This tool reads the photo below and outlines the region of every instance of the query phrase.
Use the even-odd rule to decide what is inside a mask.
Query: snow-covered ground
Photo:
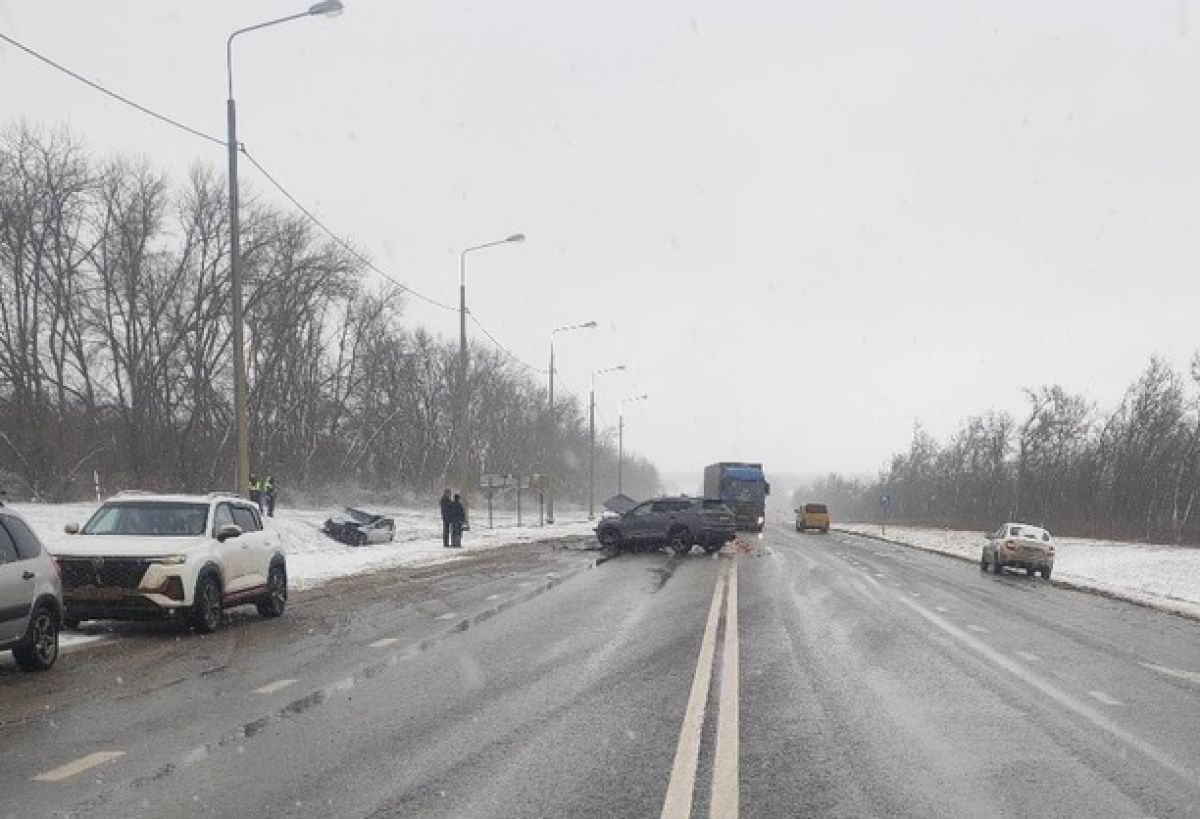
[[[1078,586],[1095,589],[1119,597],[1200,618],[1200,549],[1183,547],[1071,538],[1055,538],[1056,554],[1054,578]],[[888,525],[886,538],[914,547],[976,561],[980,559],[983,538],[980,532]],[[880,526],[876,524],[844,524],[837,527],[845,531],[880,536]]]
[[[267,519],[266,526],[281,533],[287,558],[290,584],[293,589],[313,588],[337,577],[373,572],[404,565],[435,563],[460,559],[471,552],[525,542],[579,535],[591,535],[593,526],[582,512],[561,513],[555,526],[536,527],[536,514],[524,516],[525,526],[517,527],[514,513],[497,513],[494,518],[495,528],[487,529],[486,507],[473,509],[472,529],[464,534],[464,548],[451,550],[442,547],[440,515],[436,508],[428,510],[376,510],[396,518],[395,542],[358,547],[344,545],[322,534],[322,524],[336,508],[318,510],[278,508],[275,517]],[[23,515],[53,553],[71,537],[63,532],[68,522],[85,522],[96,508],[97,504],[37,504],[15,503],[9,505]]]

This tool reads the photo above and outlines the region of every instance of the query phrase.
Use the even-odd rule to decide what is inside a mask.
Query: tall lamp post
[[[550,354],[548,400],[548,420],[546,482],[546,521],[550,524],[554,524],[554,475],[556,459],[555,454],[556,423],[554,399],[555,355],[554,339],[557,334],[577,330],[594,329],[599,325],[594,320],[583,323],[563,326],[552,330],[550,336]]]
[[[623,494],[623,431],[624,427],[623,416],[623,410],[624,404],[648,399],[650,397],[647,393],[636,396],[623,399],[618,403],[619,426],[618,445],[617,494]]]
[[[239,35],[271,26],[311,16],[336,16],[344,9],[340,0],[323,0],[314,4],[306,11],[261,23],[234,31],[227,39],[227,75],[228,87],[227,110],[227,144],[229,173],[230,247],[230,269],[233,309],[234,396],[236,461],[235,470],[235,493],[246,496],[249,488],[250,461],[249,444],[248,395],[244,337],[244,310],[240,245],[240,222],[238,184],[238,143],[236,129],[236,108],[233,91],[232,49],[234,39]]]
[[[473,484],[469,460],[470,431],[469,402],[467,386],[468,363],[468,349],[466,333],[466,310],[465,280],[466,258],[469,253],[509,243],[518,243],[526,241],[523,233],[514,233],[505,238],[476,245],[463,249],[460,253],[460,340],[459,363],[456,390],[456,411],[454,461],[453,472],[461,494],[464,507],[469,507],[470,488]]]
[[[589,399],[589,435],[590,443],[589,466],[589,497],[588,520],[594,520],[595,482],[595,387],[597,376],[609,373],[623,371],[627,368],[622,364],[597,370],[593,370],[591,378],[591,385]]]

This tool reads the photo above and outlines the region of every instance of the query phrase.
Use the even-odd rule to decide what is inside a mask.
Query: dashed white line
[[[1166,667],[1151,663],[1142,662],[1138,663],[1144,667],[1162,674],[1194,683],[1200,685],[1200,672],[1182,670]]]
[[[1023,651],[1016,651],[1015,654],[1020,657],[1030,662],[1040,662],[1042,658],[1029,652]]]
[[[966,627],[970,630],[977,633],[986,634],[991,632],[985,627],[974,624],[968,624]]]
[[[38,774],[34,777],[34,781],[58,782],[118,758],[124,755],[124,751],[100,751],[86,756],[52,770]]]
[[[297,679],[281,679],[255,689],[253,693],[260,694],[270,694],[283,689],[297,682]]]
[[[499,594],[493,594],[488,596],[484,599],[487,601],[491,601],[497,599],[499,599],[501,595]]]
[[[1122,705],[1122,703],[1101,690],[1094,690],[1086,692],[1095,699],[1109,706],[1117,706]]]
[[[438,616],[436,619],[444,621],[453,619],[458,616],[456,612],[447,612]]]
[[[369,644],[368,647],[373,648],[381,648],[397,643],[399,638],[389,637],[377,640]]]
[[[934,606],[935,610],[941,613],[947,613],[951,610],[949,608],[942,606]]]

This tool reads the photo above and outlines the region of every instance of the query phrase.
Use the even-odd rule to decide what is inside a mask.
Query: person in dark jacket
[[[451,503],[451,548],[462,548],[462,534],[466,518],[466,510],[461,500],[461,495],[455,494]]]
[[[442,534],[444,547],[450,547],[450,541],[452,509],[453,501],[451,497],[451,490],[447,487],[443,493],[439,502],[443,526]]]

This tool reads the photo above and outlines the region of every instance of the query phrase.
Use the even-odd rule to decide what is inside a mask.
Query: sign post
[[[881,536],[886,536],[886,531],[887,515],[891,500],[889,495],[885,494],[880,497],[880,503],[883,509],[883,513],[881,529]]]

